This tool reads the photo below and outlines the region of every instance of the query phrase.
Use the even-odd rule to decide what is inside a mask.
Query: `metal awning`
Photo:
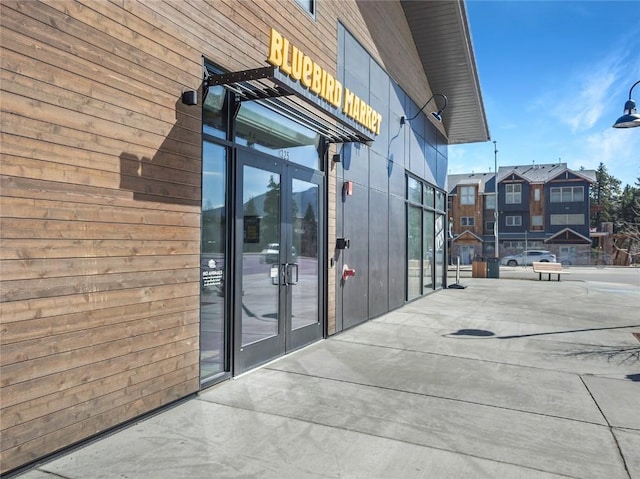
[[[368,143],[374,139],[371,133],[351,119],[342,114],[339,109],[304,88],[282,73],[274,65],[262,68],[219,74],[208,74],[204,80],[204,88],[216,86],[222,86],[236,95],[236,101],[240,102],[249,101],[256,101],[268,108],[274,110],[322,135],[331,143],[345,143],[349,142]]]

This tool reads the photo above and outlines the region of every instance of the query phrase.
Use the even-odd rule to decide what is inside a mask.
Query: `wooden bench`
[[[550,282],[552,274],[557,274],[557,281],[560,281],[561,274],[569,274],[569,272],[563,270],[561,263],[541,262],[532,262],[534,273],[539,273],[539,280],[541,280],[543,274],[548,274],[548,279]]]

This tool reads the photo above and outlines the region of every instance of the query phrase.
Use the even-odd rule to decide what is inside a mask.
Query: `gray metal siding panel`
[[[369,157],[370,149],[362,145],[351,143],[349,144],[345,144],[342,151],[342,164],[344,175],[344,180],[349,180],[363,186],[369,186]]]
[[[401,306],[405,303],[405,280],[406,258],[405,201],[403,197],[389,196],[389,203],[389,308],[394,309]]]
[[[390,161],[387,166],[388,167],[389,185],[389,193],[404,198],[406,185],[405,184],[405,171],[402,163],[399,164],[395,162]]]
[[[362,185],[354,184],[352,196],[346,196],[344,204],[344,235],[351,240],[350,248],[343,251],[344,262],[356,270],[356,276],[348,279],[343,286],[343,327],[348,328],[368,319],[368,282],[369,270],[368,265],[369,247],[368,222],[369,198],[368,189]]]
[[[369,169],[370,179],[369,184],[371,188],[384,192],[388,192],[389,186],[389,168],[388,161],[385,157],[380,155],[373,151],[370,151],[370,165]]]
[[[369,196],[369,312],[369,317],[375,317],[389,311],[389,295],[388,284],[390,251],[389,250],[389,198],[387,194],[370,189]]]

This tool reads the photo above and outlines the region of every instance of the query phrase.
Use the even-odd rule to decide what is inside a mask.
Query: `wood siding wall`
[[[320,1],[315,21],[291,0],[243,2],[214,0],[193,2],[117,0],[109,1],[1,1],[2,162],[0,207],[1,333],[1,472],[6,472],[199,390],[199,281],[201,157],[201,108],[183,106],[179,100],[182,90],[198,88],[202,80],[202,56],[232,71],[264,66],[270,26],[277,29],[331,73],[335,73],[337,49],[337,20],[341,21],[418,103],[431,94],[399,2]],[[331,172],[329,219],[330,255],[335,241],[335,171]],[[328,315],[335,329],[335,305]],[[335,290],[329,286],[329,305]]]

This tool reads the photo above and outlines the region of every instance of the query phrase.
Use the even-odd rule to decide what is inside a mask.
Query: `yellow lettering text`
[[[313,69],[312,80],[310,90],[316,94],[319,94],[321,90],[321,77],[322,71],[321,67],[317,64],[313,62]]]
[[[313,62],[308,56],[304,56],[303,60],[303,64],[301,81],[302,85],[308,88],[311,86],[311,77],[313,69]]]
[[[343,93],[342,85],[339,81],[335,80],[335,85],[333,99],[332,104],[338,109],[342,101],[342,91]]]
[[[291,73],[291,66],[289,56],[289,51],[290,45],[288,39],[284,38],[283,41],[283,46],[282,63],[280,66],[281,71],[282,71],[288,75],[292,74]]]
[[[283,45],[283,38],[276,30],[272,28],[270,36],[270,45],[268,61],[271,64],[278,67],[282,64],[283,55],[282,51]]]
[[[299,81],[302,76],[302,70],[303,60],[304,54],[300,51],[299,51],[297,47],[293,46],[292,48],[291,71],[290,75],[294,80]]]

